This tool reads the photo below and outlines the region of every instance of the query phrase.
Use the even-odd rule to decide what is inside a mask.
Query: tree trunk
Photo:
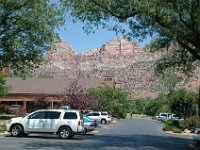
[[[199,92],[198,101],[197,104],[198,106],[197,109],[198,107],[197,112],[198,116],[200,117],[200,85],[199,88]]]

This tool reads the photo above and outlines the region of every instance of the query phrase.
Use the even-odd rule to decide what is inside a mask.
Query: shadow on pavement
[[[73,140],[53,140],[49,141],[45,140],[44,141],[36,140],[31,140],[30,143],[24,145],[23,148],[28,149],[36,150],[41,149],[58,149],[56,150],[63,149],[84,150],[108,150],[106,149],[113,150],[165,150],[196,150],[200,148],[194,144],[196,143],[192,140],[183,138],[173,137],[160,136],[142,135],[119,136],[113,135],[99,135],[95,136],[76,136],[78,137],[71,139]],[[32,138],[39,138],[37,137],[29,137]]]

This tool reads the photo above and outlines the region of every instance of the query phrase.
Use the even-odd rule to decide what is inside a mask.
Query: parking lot
[[[166,134],[161,130],[162,124],[158,122],[152,120],[144,119],[119,119],[116,123],[108,125],[103,125],[96,130],[86,135],[76,135],[73,139],[65,140],[61,139],[56,135],[43,135],[31,134],[27,137],[23,137],[17,138],[6,135],[7,136],[0,136],[0,150],[28,150],[26,149],[33,150],[58,150],[67,149],[72,150],[70,149],[77,150],[95,150],[93,149],[104,150],[106,149],[111,150],[121,150],[119,149],[128,150],[196,150],[200,148],[195,145],[195,143],[190,136],[172,135]]]

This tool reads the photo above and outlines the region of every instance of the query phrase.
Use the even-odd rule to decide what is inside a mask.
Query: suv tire
[[[21,126],[19,125],[14,125],[11,129],[11,135],[15,137],[21,136],[23,134],[23,130]]]
[[[68,127],[61,127],[59,130],[59,134],[60,138],[64,139],[68,139],[72,137],[73,133],[72,135],[72,130]]]
[[[107,123],[106,119],[102,119],[101,122],[101,124],[106,124]]]

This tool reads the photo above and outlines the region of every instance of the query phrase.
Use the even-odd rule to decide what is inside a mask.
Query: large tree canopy
[[[144,38],[148,35],[156,36],[153,41],[153,45],[158,48],[169,46],[174,43],[178,44],[181,48],[180,57],[189,56],[186,54],[190,53],[194,59],[200,60],[200,0],[80,0],[61,0],[64,7],[71,15],[89,25],[91,23],[97,26],[100,24],[107,26],[114,20],[121,24],[122,23],[127,24],[130,29],[128,35],[132,37],[140,37]],[[113,25],[113,30],[117,31],[120,29],[117,25]]]
[[[25,67],[32,67],[36,64],[41,61],[43,55],[48,49],[50,45],[52,40],[54,39],[56,35],[54,32],[55,27],[59,27],[62,23],[62,14],[58,7],[54,4],[49,2],[49,0],[0,0],[0,67],[8,67],[17,69],[21,69]]]

